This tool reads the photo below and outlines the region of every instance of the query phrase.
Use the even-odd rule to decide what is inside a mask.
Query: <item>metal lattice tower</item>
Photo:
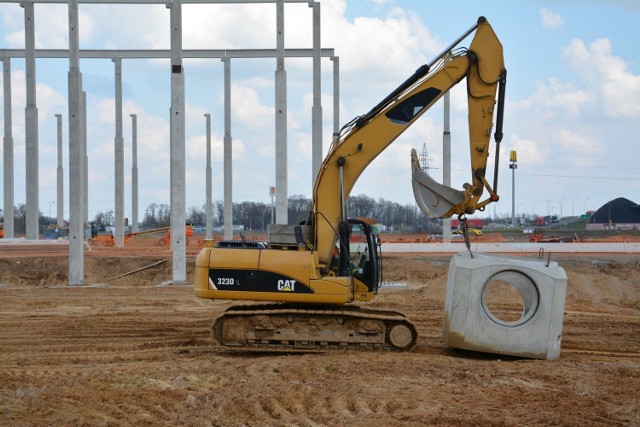
[[[420,157],[420,161],[421,169],[426,172],[428,173],[430,168],[429,163],[427,146],[425,142],[423,145],[422,152]]]

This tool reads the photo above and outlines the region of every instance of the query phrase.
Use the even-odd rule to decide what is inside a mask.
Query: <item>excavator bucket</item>
[[[415,200],[421,210],[428,216],[432,218],[439,218],[452,215],[452,209],[465,201],[465,196],[464,192],[448,187],[437,182],[422,170],[416,150],[412,149],[411,153],[412,175],[412,183]]]

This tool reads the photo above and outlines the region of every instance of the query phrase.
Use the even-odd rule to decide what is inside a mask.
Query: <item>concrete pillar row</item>
[[[122,99],[122,63],[121,58],[114,58],[115,78],[115,127],[114,150],[115,192],[115,243],[116,247],[124,247],[124,149],[123,126]]]
[[[25,1],[21,4],[24,9],[25,23],[25,49],[26,59],[25,63],[26,79],[25,137],[26,179],[26,223],[25,238],[35,240],[39,239],[39,186],[38,131],[38,114],[36,102],[36,81],[34,3],[30,1]]]
[[[275,111],[276,131],[275,129],[276,143],[275,151],[276,157],[276,224],[288,224],[288,198],[287,149],[287,74],[285,69],[284,52],[284,0],[277,0],[276,5],[277,52],[275,78],[275,103],[276,107]]]
[[[55,114],[57,121],[57,193],[56,202],[57,204],[56,223],[58,227],[62,227],[64,224],[64,181],[63,158],[63,141],[62,118],[62,114]]]
[[[212,239],[212,182],[211,147],[211,114],[207,113],[204,115],[206,119],[206,203],[205,207],[206,239]]]
[[[79,35],[78,0],[69,0],[68,6],[69,18],[69,59],[70,67],[68,75],[69,141],[69,279],[69,285],[84,285],[84,220],[83,209],[78,208],[82,203],[82,199],[84,183],[82,166],[83,160],[81,111],[82,83],[82,77],[79,66]]]
[[[185,96],[184,73],[182,58],[182,5],[181,0],[172,0],[170,5],[171,63],[170,155],[171,193],[170,203],[171,207],[171,246],[173,253],[173,283],[178,284],[186,282],[186,232],[185,216],[186,206],[185,137]]]
[[[339,105],[340,107],[339,97],[340,93],[339,78],[339,57],[335,56],[330,58],[333,63],[333,136],[332,140],[334,141],[339,138],[340,126]]]
[[[82,196],[82,208],[83,210],[82,217],[84,225],[88,225],[89,220],[88,195],[88,185],[89,187],[88,178],[88,151],[87,147],[88,143],[87,138],[87,100],[86,91],[81,91],[81,135],[82,157],[82,175],[83,179]]]
[[[3,63],[3,90],[4,126],[3,149],[4,208],[4,223],[3,228],[5,238],[14,238],[14,153],[12,131],[12,120],[11,81],[11,63],[10,58],[6,57],[2,59]]]
[[[133,233],[138,233],[138,177],[137,154],[137,114],[130,114],[132,121],[132,169],[131,173],[132,179],[132,221],[131,219]]]
[[[313,22],[312,26],[313,30],[313,93],[312,118],[312,175],[311,179],[312,187],[312,192],[319,172],[323,157],[322,130],[322,111],[321,88],[321,32],[320,9],[320,3],[314,2],[309,4],[313,9]]]
[[[231,125],[231,75],[230,58],[223,58],[224,70],[224,139],[223,143],[224,193],[224,204],[223,208],[224,224],[224,239],[229,240],[233,238],[232,191],[232,148]]]

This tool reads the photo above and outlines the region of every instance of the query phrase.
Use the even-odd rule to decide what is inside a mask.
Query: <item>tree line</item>
[[[414,203],[404,205],[381,198],[377,200],[365,195],[357,195],[349,198],[347,204],[349,218],[372,218],[376,223],[384,225],[387,231],[406,232],[437,233],[441,232],[442,220],[427,218]],[[233,224],[243,226],[245,230],[265,231],[275,215],[274,208],[268,203],[244,201],[233,204]],[[140,229],[152,229],[170,226],[170,205],[151,203],[146,209],[142,220],[139,225]],[[293,195],[288,198],[288,220],[290,224],[297,224],[308,220],[313,200],[302,195]],[[204,227],[206,223],[206,205],[199,207],[189,207],[186,213],[186,222],[198,227]],[[14,208],[14,226],[15,236],[24,235],[26,228],[26,205],[21,204]],[[91,222],[99,231],[115,224],[114,210],[97,212]],[[214,228],[222,228],[224,221],[223,201],[215,201],[212,205],[212,219]],[[41,234],[49,224],[56,224],[56,218],[47,217],[39,213]],[[498,222],[509,218],[485,218],[485,223]],[[0,207],[0,223],[4,218],[4,213]],[[534,218],[534,214],[524,216]]]
[[[365,195],[349,197],[347,204],[347,210],[350,218],[372,218],[378,223],[384,225],[388,231],[429,232],[441,226],[440,220],[430,220],[414,205],[410,204],[404,205],[382,199],[376,200]],[[245,201],[232,204],[232,216],[234,225],[243,226],[245,230],[266,231],[275,214],[274,207],[266,203]],[[170,226],[170,205],[151,203],[146,209],[142,220],[139,225],[141,229],[150,229]],[[306,221],[309,217],[313,200],[302,195],[293,195],[288,198],[288,220],[290,224],[297,224]],[[186,213],[186,222],[198,227],[204,227],[206,220],[206,204],[199,207],[191,206]],[[214,228],[221,228],[224,223],[224,206],[222,201],[215,201],[212,205],[212,222]],[[113,211],[97,212],[93,223],[100,228],[113,225],[114,220]]]

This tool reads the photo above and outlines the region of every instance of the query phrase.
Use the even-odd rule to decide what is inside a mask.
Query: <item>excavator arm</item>
[[[482,16],[476,24],[445,50],[432,63],[422,66],[407,80],[365,115],[356,118],[344,127],[338,139],[334,141],[319,171],[314,189],[313,208],[314,244],[321,264],[328,264],[335,244],[347,224],[346,201],[359,176],[372,161],[448,91],[466,77],[469,108],[469,129],[472,182],[465,185],[463,191],[454,190],[437,183],[416,167],[417,156],[412,153],[414,192],[418,206],[431,217],[448,217],[455,214],[469,214],[499,199],[496,193],[497,179],[497,157],[493,189],[489,184],[485,176],[496,96],[500,84],[498,121],[496,133],[496,144],[502,139],[502,108],[506,75],[501,44],[487,20]],[[457,47],[461,41],[475,31],[474,37],[468,49]],[[479,200],[486,189],[490,197],[483,201]],[[496,146],[496,156],[500,150]]]

